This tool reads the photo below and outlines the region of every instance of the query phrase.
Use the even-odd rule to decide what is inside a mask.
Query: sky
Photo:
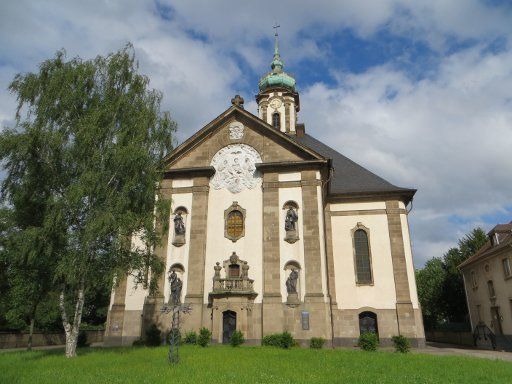
[[[409,218],[416,267],[422,267],[426,260],[443,255],[461,237],[477,226],[489,230],[496,224],[512,221],[512,0],[436,0],[254,1],[134,0],[44,1],[6,0],[0,2],[0,129],[14,125],[15,98],[7,89],[15,74],[37,71],[37,65],[64,47],[68,57],[91,58],[118,50],[129,42],[133,44],[141,72],[149,76],[153,87],[163,92],[163,109],[169,111],[178,124],[177,144],[187,138],[229,107],[231,98],[238,93],[244,97],[246,109],[256,114],[255,96],[259,78],[268,71],[273,52],[274,24],[279,23],[280,49],[286,71],[296,78],[301,100],[299,120],[305,124],[307,132],[395,185],[418,189]]]

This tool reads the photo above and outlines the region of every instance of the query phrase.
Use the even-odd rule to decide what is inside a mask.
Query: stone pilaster
[[[122,337],[124,325],[125,305],[127,282],[127,277],[123,276],[114,291],[114,301],[112,306],[108,313],[107,323],[107,327],[105,331],[105,345],[122,345]]]
[[[337,308],[337,303],[335,281],[335,272],[334,263],[333,246],[332,237],[333,239],[332,226],[332,220],[330,210],[330,206],[329,203],[324,211],[326,247],[327,269],[328,287],[331,305],[333,308]]]
[[[267,117],[268,102],[264,101],[266,102],[261,102],[260,107],[262,111],[261,117],[263,121],[267,122],[268,124]]]
[[[187,322],[189,329],[197,330],[204,325],[203,320],[204,283],[207,228],[209,181],[209,177],[195,177],[193,184],[193,192],[191,212],[190,237],[188,271],[188,275],[187,290],[185,298],[185,302],[192,304],[192,313],[188,315]]]
[[[291,131],[290,116],[290,112],[292,104],[289,102],[285,102],[285,132],[288,133]]]
[[[264,173],[263,176],[263,280],[263,299],[262,314],[263,336],[270,333],[282,332],[283,318],[282,303],[282,299],[280,291],[280,274],[279,219],[280,215],[278,181],[278,173]]]
[[[161,315],[160,310],[164,304],[166,271],[167,252],[168,244],[169,228],[164,229],[164,223],[159,220],[155,223],[158,231],[162,231],[160,242],[155,248],[154,253],[164,264],[164,270],[161,276],[159,276],[157,283],[157,289],[154,294],[147,296],[144,302],[142,314],[143,318],[142,332],[145,332],[151,324],[155,324],[160,327],[165,326],[165,324],[161,324]],[[159,198],[163,200],[171,200],[172,180],[168,179],[164,179],[161,183],[161,188],[159,194]],[[164,219],[169,221],[169,215]]]
[[[400,213],[399,205],[399,201],[386,201],[386,208],[392,260],[396,295],[397,300],[396,309],[399,333],[407,337],[415,338],[417,334],[415,316],[411,300],[407,271],[405,251]]]
[[[322,285],[320,237],[318,201],[316,171],[301,171],[302,198],[303,232],[305,275],[305,282],[306,287],[305,301],[317,301],[312,298],[323,298]]]

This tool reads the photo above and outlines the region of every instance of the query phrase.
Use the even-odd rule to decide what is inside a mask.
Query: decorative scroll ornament
[[[211,186],[215,189],[227,188],[231,193],[239,193],[245,188],[252,189],[261,184],[261,175],[257,172],[255,164],[261,162],[261,158],[258,152],[250,146],[243,144],[232,144],[220,149],[213,157],[211,164],[215,169],[215,173],[210,182]]]
[[[229,125],[229,136],[231,140],[240,140],[243,136],[244,131],[244,127],[242,123],[238,122],[234,122]]]

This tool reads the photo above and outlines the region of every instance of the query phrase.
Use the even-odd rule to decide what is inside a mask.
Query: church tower
[[[284,64],[280,57],[278,41],[278,35],[276,30],[275,37],[275,46],[273,60],[271,64],[271,71],[262,77],[259,82],[259,92],[256,98],[258,105],[258,112],[259,118],[281,131],[290,134],[296,134],[297,113],[300,111],[299,95],[296,89],[296,82],[294,78],[283,70]]]

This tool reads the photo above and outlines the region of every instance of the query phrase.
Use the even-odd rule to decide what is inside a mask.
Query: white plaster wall
[[[290,102],[291,103],[289,108],[291,109],[289,110],[290,116],[290,130],[291,132],[295,132],[296,122],[296,118],[295,103],[293,99],[294,98],[289,98]]]
[[[335,271],[335,283],[338,308],[342,309],[355,309],[367,306],[382,309],[394,309],[396,304],[396,297],[389,236],[387,219],[387,215],[358,215],[354,216],[331,216],[334,267]],[[370,229],[370,242],[372,262],[372,269],[374,284],[370,285],[356,286],[352,233],[358,222]],[[349,210],[355,209],[351,207]]]
[[[144,300],[148,293],[148,290],[143,289],[142,284],[135,288],[135,278],[132,276],[128,276],[127,278],[125,302],[125,310],[142,310],[144,302]],[[133,236],[132,239],[132,249],[145,249],[145,245],[141,240],[139,236]]]
[[[342,211],[365,210],[386,209],[385,202],[360,202],[356,203],[336,203],[330,205],[330,211]]]
[[[182,302],[187,292],[188,274],[189,267],[188,264],[189,256],[190,238],[192,206],[192,193],[181,193],[179,194],[173,194],[171,200],[171,214],[169,220],[169,234],[168,239],[166,260],[164,292],[165,301],[169,301],[170,291],[169,282],[167,278],[167,273],[169,269],[173,264],[178,263],[183,264],[185,271],[182,276],[179,276],[183,283],[182,292]],[[172,244],[174,236],[174,216],[172,213],[179,207],[183,207],[187,209],[188,214],[183,216],[186,230],[185,235],[185,244],[179,247],[177,247]],[[180,180],[181,186],[191,186],[194,180],[190,179],[191,180]],[[174,187],[178,185],[177,180],[173,180],[172,185]]]
[[[235,194],[226,189],[218,189],[210,188],[208,204],[206,257],[205,264],[204,303],[208,302],[208,293],[212,291],[213,268],[216,262],[222,263],[235,251],[240,258],[248,262],[249,268],[249,278],[254,279],[254,289],[258,294],[254,302],[262,302],[262,281],[263,277],[262,262],[262,191],[260,185],[250,190],[245,189],[241,192]],[[230,207],[235,200],[246,211],[245,230],[245,236],[235,242],[224,237],[224,211]],[[221,276],[225,276],[225,271],[221,270]]]
[[[172,182],[172,187],[175,188],[192,187],[193,185],[193,179],[173,179]]]
[[[408,277],[409,287],[412,305],[413,305],[413,308],[419,308],[417,290],[414,269],[411,241],[410,236],[407,215],[401,213],[400,217],[401,219],[402,233],[404,242],[404,246],[406,262],[406,266]]]
[[[281,181],[300,181],[301,179],[301,172],[289,172],[285,173],[279,173],[278,176],[278,180]]]
[[[287,201],[293,201],[299,205],[297,223],[299,240],[292,244],[285,241],[286,232],[284,226],[286,215],[286,209],[281,209],[279,224],[280,252],[280,282],[281,292],[283,303],[287,300],[286,280],[290,272],[284,270],[285,264],[290,261],[297,261],[301,267],[298,288],[301,300],[303,301],[305,296],[306,288],[305,282],[303,228],[302,201],[302,191],[301,187],[296,187],[292,188],[279,188],[279,207],[282,208]],[[281,182],[281,173],[278,178]],[[299,177],[300,180],[300,172]]]

